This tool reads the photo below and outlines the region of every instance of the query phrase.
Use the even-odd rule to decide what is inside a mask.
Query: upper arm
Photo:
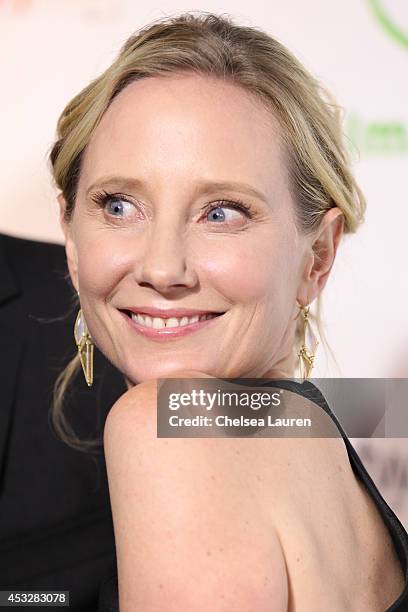
[[[153,384],[146,384],[130,396],[129,400],[115,406],[106,423],[104,441],[117,554],[120,606],[121,612],[189,610],[196,612],[229,610],[286,612],[288,595],[286,566],[278,535],[273,528],[263,499],[261,481],[255,477],[257,466],[254,440],[217,438],[180,438],[168,439],[156,437],[156,400]]]

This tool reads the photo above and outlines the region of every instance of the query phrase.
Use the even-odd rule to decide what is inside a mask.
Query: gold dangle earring
[[[81,309],[79,309],[74,326],[74,335],[82,368],[86,382],[89,387],[93,385],[93,368],[94,346],[83,314]]]
[[[301,375],[304,381],[309,377],[313,368],[315,358],[316,350],[319,344],[316,336],[310,324],[309,315],[310,306],[303,306],[299,304],[300,309],[299,314],[301,314],[303,318],[303,327],[302,342],[300,350],[298,354]]]

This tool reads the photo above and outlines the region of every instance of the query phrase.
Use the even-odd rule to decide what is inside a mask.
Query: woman
[[[154,23],[129,39],[112,65],[68,104],[58,122],[58,137],[50,156],[58,189],[70,276],[81,301],[76,337],[87,383],[92,384],[91,352],[94,343],[124,375],[128,390],[111,409],[105,425],[104,442],[115,534],[121,612],[159,610],[339,610],[371,611],[408,609],[407,534],[375,488],[341,429],[338,438],[287,439],[165,439],[156,437],[156,379],[165,377],[288,378],[295,376],[298,353],[308,376],[317,344],[310,333],[308,306],[322,294],[343,233],[354,232],[363,218],[365,200],[352,175],[342,141],[338,110],[315,80],[282,45],[260,30],[234,25],[230,19],[206,13],[181,15]],[[320,419],[336,420],[322,398]],[[101,609],[108,609],[109,588],[101,596]],[[68,380],[61,378],[60,391]]]

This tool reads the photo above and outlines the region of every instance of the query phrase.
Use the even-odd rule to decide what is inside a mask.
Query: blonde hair
[[[344,216],[344,233],[354,232],[363,220],[366,204],[364,196],[353,176],[342,133],[342,110],[331,95],[282,44],[261,29],[238,25],[226,14],[217,15],[200,10],[156,20],[133,35],[126,41],[113,63],[68,103],[58,120],[56,141],[50,153],[52,172],[57,187],[61,190],[66,202],[65,219],[70,221],[74,207],[83,153],[102,117],[116,96],[129,84],[142,78],[193,73],[223,80],[241,87],[266,105],[278,122],[283,140],[290,182],[289,186],[295,205],[296,221],[300,231],[308,233],[317,229],[323,215],[332,207],[340,208]],[[61,375],[56,383],[52,422],[65,441],[78,447],[78,440],[65,436],[62,417],[62,402],[65,390],[79,366],[76,358]],[[327,344],[321,323],[321,303],[318,297],[316,316],[310,313],[318,328],[323,341]]]

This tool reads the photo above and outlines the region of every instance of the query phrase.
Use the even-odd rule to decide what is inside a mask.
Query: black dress
[[[283,380],[275,381],[256,379],[256,385],[277,386],[302,395],[321,407],[332,419],[345,442],[351,466],[356,477],[362,481],[376,505],[390,534],[405,577],[404,590],[385,612],[408,612],[408,535],[400,521],[381,495],[343,429],[318,388],[309,381],[299,382],[292,380]],[[119,612],[118,583],[116,568],[112,568],[112,574],[110,578],[101,584],[98,607],[97,612]]]

